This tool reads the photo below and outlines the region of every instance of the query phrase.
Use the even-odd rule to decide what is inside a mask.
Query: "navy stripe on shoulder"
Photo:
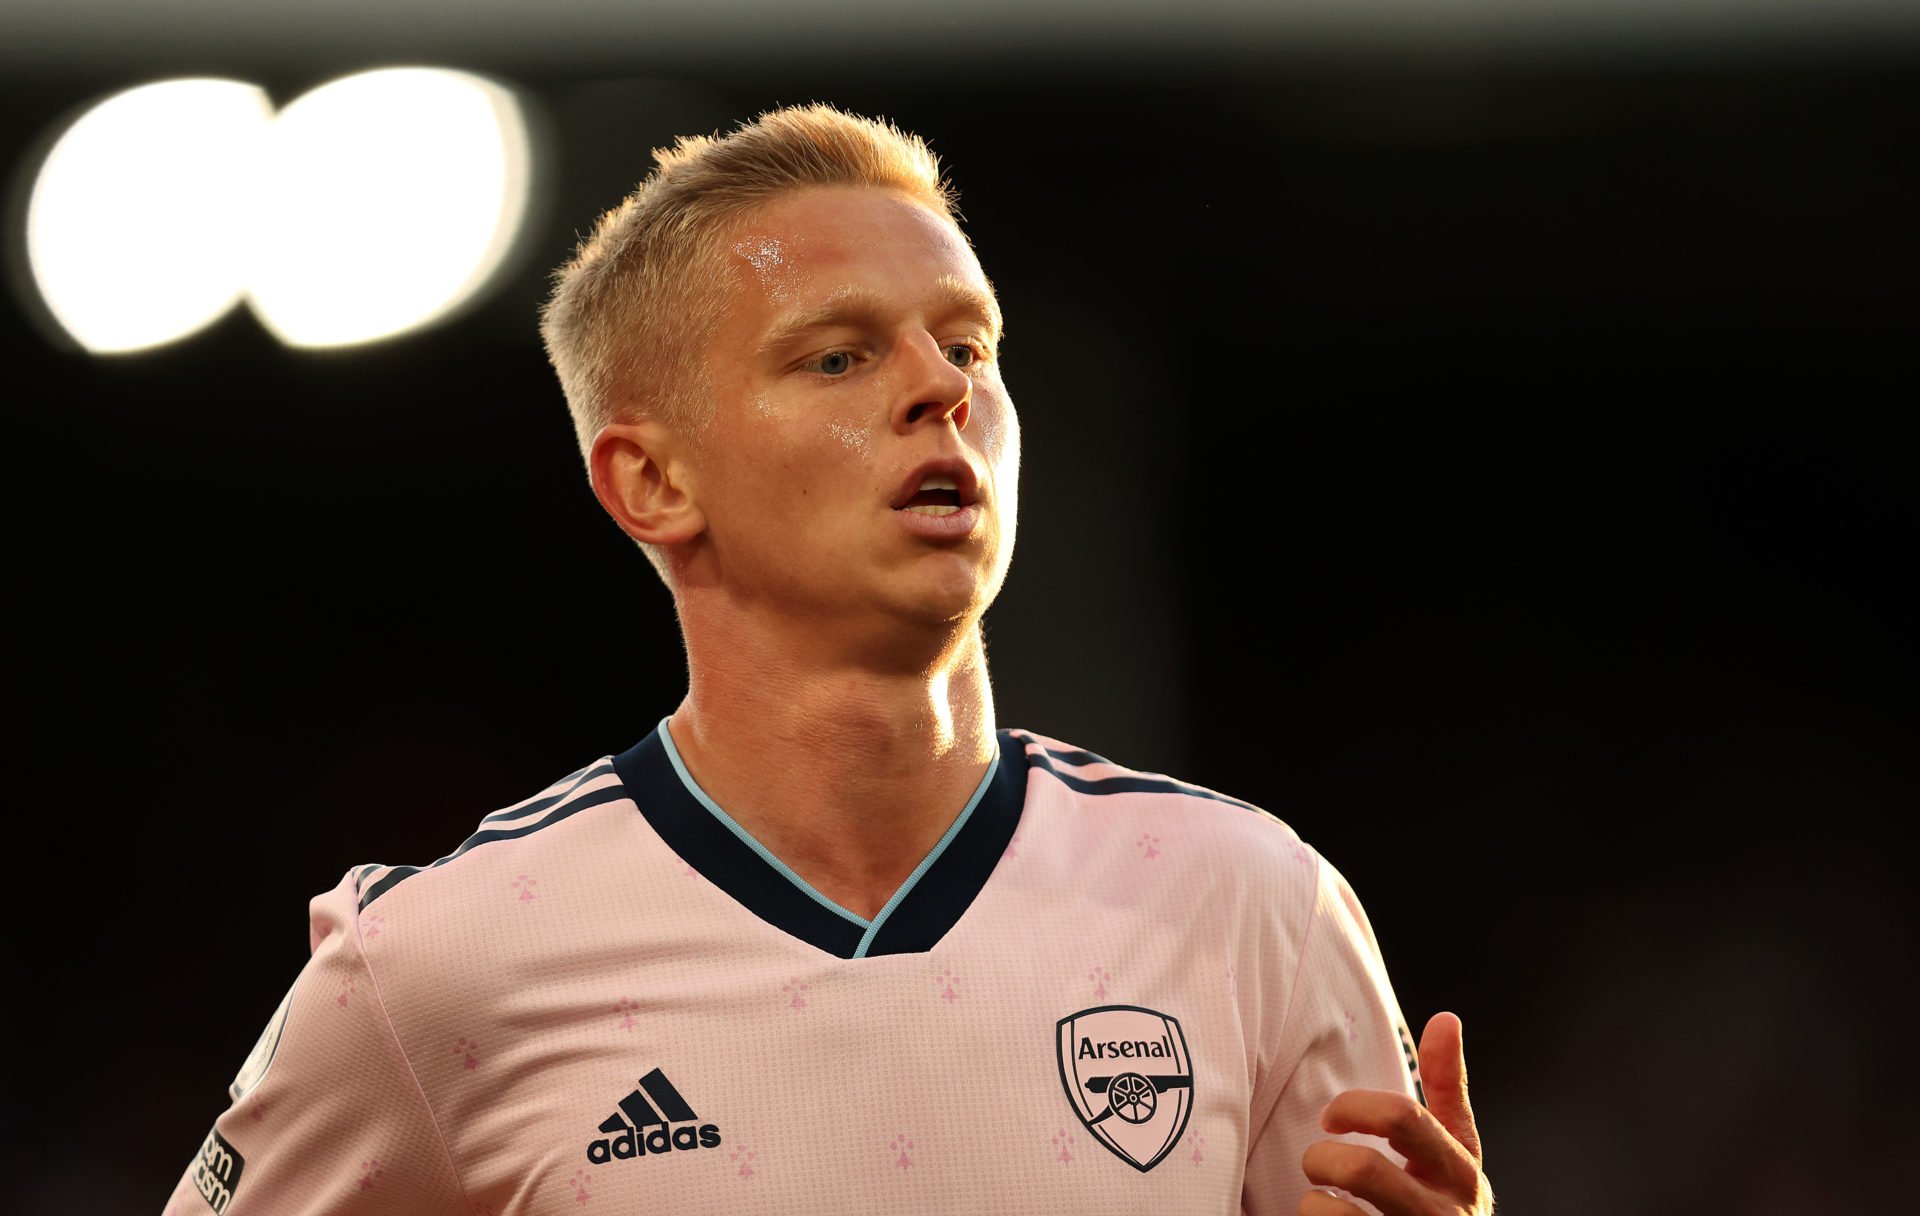
[[[424,870],[442,866],[483,844],[530,835],[585,810],[628,797],[624,785],[617,783],[573,797],[552,808],[552,813],[535,823],[481,830],[473,834],[452,853],[424,867],[396,867],[362,893],[358,909],[363,912],[378,898],[406,879]]]
[[[1113,762],[1102,756],[1083,749],[1043,747],[1049,756],[1064,763],[1077,766],[1096,764],[1112,765]]]
[[[582,784],[597,777],[614,773],[611,762],[589,767],[565,779],[566,785],[559,793],[542,798],[537,798],[523,805],[496,812],[485,817],[482,822],[487,823],[502,822],[537,814],[563,801]]]
[[[1201,787],[1189,785],[1163,775],[1139,773],[1101,778],[1088,778],[1060,770],[1053,761],[1070,756],[1087,756],[1087,760],[1075,759],[1065,762],[1075,764],[1110,763],[1088,753],[1075,750],[1055,750],[1042,745],[1037,752],[1029,752],[1031,763],[1075,791],[1096,796],[1129,793],[1177,794],[1229,804],[1262,814],[1266,813],[1253,804]]]

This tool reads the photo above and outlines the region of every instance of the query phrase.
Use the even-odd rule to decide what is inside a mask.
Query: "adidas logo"
[[[589,1142],[586,1156],[592,1164],[604,1164],[613,1159],[627,1159],[673,1151],[717,1147],[721,1144],[720,1130],[712,1123],[674,1127],[673,1123],[692,1123],[699,1117],[658,1067],[641,1078],[636,1089],[618,1102],[619,1109],[597,1127],[606,1136]]]

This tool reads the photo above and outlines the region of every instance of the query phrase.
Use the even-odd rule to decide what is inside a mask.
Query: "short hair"
[[[903,132],[889,121],[864,118],[821,103],[769,110],[726,136],[681,136],[671,149],[654,149],[655,167],[620,204],[603,214],[570,260],[554,272],[552,292],[541,313],[541,334],[563,389],[583,458],[602,427],[627,418],[656,416],[698,441],[714,405],[704,357],[722,318],[726,295],[725,245],[739,225],[776,198],[810,187],[846,184],[901,190],[957,226],[957,192],[942,178],[937,157],[919,136]],[[658,546],[641,545],[664,580],[668,569]]]

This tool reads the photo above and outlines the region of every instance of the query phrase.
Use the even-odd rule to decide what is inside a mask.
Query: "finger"
[[[1303,1157],[1303,1168],[1309,1180],[1318,1185],[1337,1187],[1371,1203],[1387,1216],[1421,1216],[1458,1207],[1445,1202],[1446,1198],[1418,1181],[1377,1150],[1369,1147],[1328,1140],[1316,1142],[1307,1149]]]
[[[1296,1216],[1368,1216],[1363,1209],[1327,1190],[1311,1189],[1304,1193],[1296,1211]]]
[[[1437,1119],[1467,1151],[1476,1163],[1484,1163],[1482,1147],[1468,1096],[1461,1020],[1450,1011],[1434,1014],[1426,1025],[1419,1046],[1419,1072],[1427,1105]]]
[[[1462,1200],[1475,1194],[1480,1173],[1477,1162],[1431,1112],[1402,1092],[1351,1089],[1339,1095],[1322,1111],[1321,1126],[1334,1135],[1354,1132],[1384,1138],[1407,1162],[1407,1171],[1415,1178]]]

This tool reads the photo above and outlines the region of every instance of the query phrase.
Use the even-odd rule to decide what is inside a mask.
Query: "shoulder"
[[[466,837],[439,859],[417,864],[367,864],[354,868],[343,885],[350,893],[354,913],[364,920],[386,917],[403,908],[412,914],[442,905],[463,910],[471,903],[485,904],[506,885],[515,901],[528,903],[539,896],[534,880],[518,873],[536,862],[580,851],[582,838],[626,823],[617,805],[629,798],[610,757],[601,757],[522,799],[484,815]]]
[[[1284,1009],[1316,925],[1346,908],[1344,880],[1285,821],[1252,802],[1159,772],[1133,768],[1030,730],[1008,732],[1025,744],[1029,793],[1019,835],[1020,863],[1034,863],[1047,889],[1084,892],[1103,909],[1131,908],[1176,926],[1189,944],[1206,939],[1227,952],[1248,998]]]
[[[1030,777],[1053,785],[1076,813],[1140,823],[1144,831],[1158,825],[1202,846],[1213,859],[1231,862],[1250,858],[1313,870],[1319,859],[1287,822],[1252,802],[1162,773],[1132,768],[1087,750],[1029,730],[1014,730],[1007,733],[1024,743]]]
[[[1261,831],[1283,830],[1291,836],[1291,829],[1266,810],[1240,798],[1162,773],[1132,768],[1087,750],[1029,730],[1012,730],[1007,733],[1024,744],[1028,771],[1044,775],[1080,800],[1112,800],[1111,806],[1215,817],[1228,822],[1258,824]]]
[[[666,860],[645,855],[640,820],[612,763],[603,757],[531,795],[483,816],[468,836],[436,861],[405,865],[370,864],[351,869],[334,890],[315,899],[310,910],[313,948],[337,936],[333,949],[358,958],[364,969],[362,989],[375,993],[404,1049],[419,1049],[421,1028],[447,1009],[459,1007],[481,1018],[515,998],[513,978],[561,957],[605,928],[605,892],[648,883],[639,870]]]

